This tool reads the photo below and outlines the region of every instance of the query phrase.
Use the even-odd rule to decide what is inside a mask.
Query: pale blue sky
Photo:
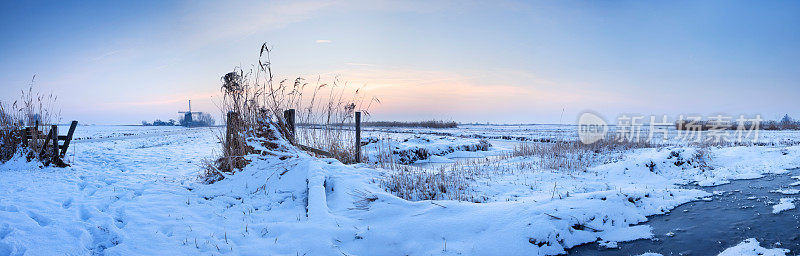
[[[372,109],[372,119],[389,120],[449,119],[467,122],[535,123],[558,123],[565,107],[564,122],[572,122],[582,110],[594,110],[612,119],[619,113],[663,114],[760,114],[773,120],[786,113],[800,118],[797,101],[800,86],[800,1],[603,1],[481,2],[335,1],[209,2],[187,1],[103,1],[75,3],[60,1],[4,1],[0,6],[0,99],[13,100],[35,73],[37,89],[58,94],[63,118],[98,124],[135,123],[145,120],[177,118],[177,111],[185,109],[185,100],[191,98],[196,110],[218,112],[209,99],[219,93],[219,77],[237,65],[253,65],[262,41],[274,47],[273,64],[279,78],[302,76],[330,81],[333,75],[357,85],[367,84],[367,90],[384,103]]]

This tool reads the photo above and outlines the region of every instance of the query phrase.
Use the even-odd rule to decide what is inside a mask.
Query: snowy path
[[[105,139],[94,141],[79,141],[73,145],[77,152],[72,168],[59,169],[55,168],[12,170],[4,170],[0,192],[0,247],[0,255],[70,255],[103,254],[108,248],[123,247],[113,252],[121,254],[163,254],[162,248],[172,248],[186,237],[175,237],[176,231],[190,228],[194,223],[213,220],[200,213],[208,214],[211,210],[186,211],[187,202],[191,202],[196,196],[182,185],[195,177],[200,159],[211,155],[215,138],[211,129],[188,129],[181,132],[169,132],[119,140]]]

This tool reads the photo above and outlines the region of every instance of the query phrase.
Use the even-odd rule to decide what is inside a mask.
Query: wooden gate
[[[38,130],[38,122],[32,127],[26,127],[23,131],[23,145],[31,150],[29,157],[33,156],[33,154],[37,154],[39,159],[43,161],[45,165],[53,164],[54,166],[63,167],[69,166],[62,160],[68,149],[78,122],[73,120],[66,135],[58,135],[58,125],[52,125],[47,135],[45,137],[42,131]],[[64,143],[59,143],[60,140]]]

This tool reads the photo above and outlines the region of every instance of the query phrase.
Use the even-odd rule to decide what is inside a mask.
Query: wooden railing
[[[43,160],[45,165],[52,164],[59,167],[63,167],[68,166],[62,159],[65,155],[68,149],[78,122],[73,120],[66,135],[58,135],[58,125],[52,125],[46,137],[39,129],[38,121],[34,126],[23,129],[23,145],[26,147],[33,147],[34,152],[38,151],[38,157]],[[63,140],[63,145],[58,142]]]

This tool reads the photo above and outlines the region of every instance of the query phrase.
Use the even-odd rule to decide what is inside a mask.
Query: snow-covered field
[[[293,149],[270,156],[250,156],[252,163],[240,172],[210,186],[197,181],[201,160],[215,156],[220,128],[143,127],[129,126],[80,126],[67,158],[73,166],[66,168],[42,168],[15,159],[0,166],[0,255],[426,255],[555,255],[580,244],[596,242],[613,249],[620,242],[653,237],[650,227],[643,224],[649,216],[663,214],[686,202],[708,198],[710,194],[701,190],[681,188],[680,184],[719,185],[734,179],[750,179],[800,166],[800,147],[787,145],[711,148],[703,149],[708,161],[703,165],[690,161],[697,157],[699,149],[682,145],[625,151],[612,162],[597,164],[583,171],[564,171],[540,168],[535,157],[483,157],[507,153],[516,140],[562,139],[574,135],[574,129],[557,126],[491,126],[477,125],[454,129],[416,129],[376,128],[364,134],[366,138],[393,138],[387,147],[415,153],[422,147],[431,155],[421,161],[456,162],[430,171],[463,173],[463,191],[482,203],[449,200],[409,201],[398,197],[381,184],[393,171],[367,164],[345,165],[333,159],[317,159]],[[785,250],[761,248],[754,238],[724,252],[734,256],[749,250],[780,255]],[[797,194],[785,188],[773,188],[790,199],[775,202],[776,214],[798,214],[790,205]],[[767,132],[763,138],[781,142],[798,140],[797,132]],[[480,144],[484,138],[493,146],[485,150],[470,147]],[[458,163],[455,158],[482,157],[468,164]]]
[[[496,125],[474,125],[461,125],[457,128],[440,129],[426,128],[371,127],[364,128],[379,134],[393,134],[393,136],[411,136],[420,134],[439,135],[468,138],[498,139],[516,141],[548,141],[577,140],[577,125],[549,124]],[[758,142],[764,143],[787,144],[797,144],[800,140],[800,131],[768,131],[758,131]],[[659,142],[666,132],[668,138],[667,143],[672,144],[685,144],[685,141],[674,139],[679,137],[679,131],[673,126],[664,126],[653,130],[653,139]],[[646,125],[636,128],[627,127],[623,128],[613,125],[609,125],[609,133],[616,133],[619,128],[628,131],[632,129],[639,130],[640,138],[644,140],[649,138],[651,128]],[[735,131],[727,131],[727,138],[733,141],[736,137]],[[710,136],[708,131],[701,131],[699,136],[706,138]]]

